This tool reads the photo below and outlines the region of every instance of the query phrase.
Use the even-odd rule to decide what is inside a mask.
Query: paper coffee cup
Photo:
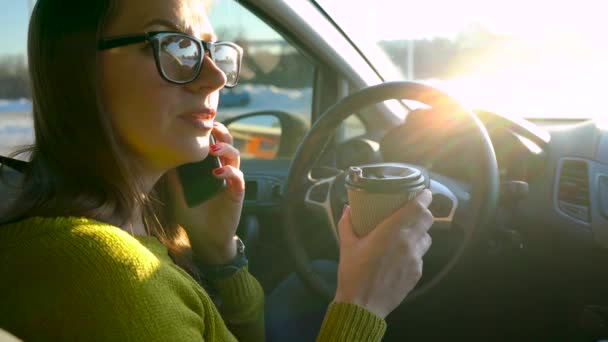
[[[351,167],[346,178],[346,185],[351,211],[351,217],[355,233],[359,236],[365,236],[386,218],[413,198],[426,187],[426,180],[421,170],[413,167],[399,164],[378,164],[365,166]]]

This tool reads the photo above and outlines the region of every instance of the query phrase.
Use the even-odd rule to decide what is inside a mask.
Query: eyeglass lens
[[[161,67],[168,78],[174,81],[185,82],[193,80],[196,76],[201,58],[200,44],[187,37],[175,35],[170,35],[162,38],[160,42],[160,56],[159,56]],[[224,72],[227,78],[226,86],[230,86],[235,85],[238,79],[238,65],[239,59],[237,50],[230,45],[215,45],[215,64]]]
[[[239,60],[238,51],[234,47],[227,45],[223,45],[219,44],[221,45],[216,45],[215,54],[215,62],[218,67],[223,71],[227,79],[226,84],[229,86],[237,84],[238,79],[239,65],[238,67]]]

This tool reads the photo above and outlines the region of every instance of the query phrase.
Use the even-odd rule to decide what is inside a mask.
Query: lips
[[[178,116],[183,120],[190,124],[196,128],[203,130],[209,130],[213,129],[214,119],[216,115],[216,110],[209,108],[205,108],[198,110],[185,114]]]

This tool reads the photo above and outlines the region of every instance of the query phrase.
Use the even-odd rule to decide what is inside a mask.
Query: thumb
[[[350,206],[345,205],[342,216],[338,224],[338,232],[339,236],[340,244],[349,244],[359,239],[355,234],[353,229],[350,210]]]

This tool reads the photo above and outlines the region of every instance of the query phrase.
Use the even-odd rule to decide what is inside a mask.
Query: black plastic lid
[[[389,193],[409,191],[419,191],[425,187],[425,178],[421,170],[406,165],[386,164],[378,164],[380,165],[358,166],[350,167],[346,180],[346,185],[349,187],[363,190],[369,192],[384,192]]]

